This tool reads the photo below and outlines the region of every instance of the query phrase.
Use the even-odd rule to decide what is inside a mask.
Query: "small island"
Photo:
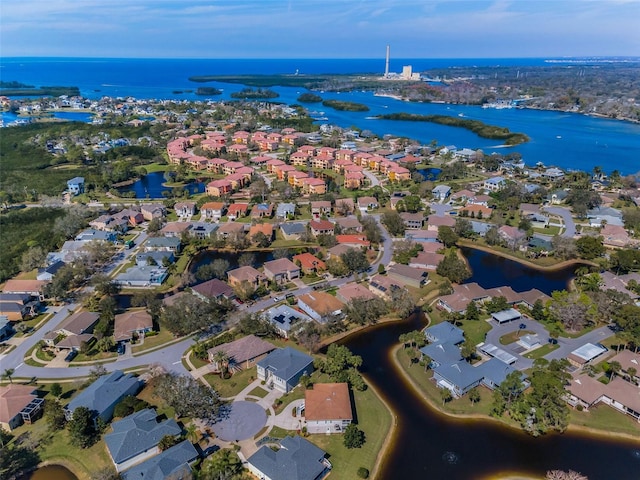
[[[326,100],[322,102],[322,105],[333,108],[340,111],[347,111],[362,112],[369,111],[369,107],[363,104],[358,103],[354,102],[341,101],[337,100]]]
[[[80,96],[80,89],[76,86],[45,86],[37,87],[19,82],[15,81],[0,81],[0,95],[7,96],[60,96],[64,95],[71,96]]]
[[[245,88],[237,92],[230,93],[231,98],[242,99],[267,99],[280,97],[278,93],[272,90],[259,88],[255,89],[249,88]]]
[[[387,120],[417,121],[434,123],[456,127],[461,127],[471,131],[481,137],[491,139],[502,140],[507,145],[516,145],[528,142],[530,137],[522,133],[513,133],[508,128],[491,125],[486,124],[480,121],[441,115],[422,115],[406,113],[395,113],[376,116],[377,118]]]
[[[323,101],[322,97],[318,95],[311,93],[306,92],[300,95],[297,99],[298,102],[305,103],[318,103]]]
[[[195,91],[196,95],[220,95],[222,92],[222,90],[212,87],[200,87]]]

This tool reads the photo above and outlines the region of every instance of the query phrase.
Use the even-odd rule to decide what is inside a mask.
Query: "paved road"
[[[448,215],[448,212],[452,210],[453,209],[451,205],[432,202],[430,206],[431,211],[437,216],[443,217]]]
[[[561,236],[568,238],[573,238],[576,233],[575,224],[573,220],[572,215],[569,209],[561,207],[555,207],[547,206],[542,208],[547,212],[551,214],[560,216],[563,220],[565,228]]]
[[[575,339],[559,337],[558,342],[560,347],[544,357],[550,360],[555,359],[565,358],[574,350],[587,343],[597,344],[614,335],[614,332],[607,327],[600,327]]]
[[[511,322],[500,325],[493,321],[490,322],[493,328],[487,333],[485,343],[490,343],[504,350],[518,358],[513,367],[519,370],[524,370],[530,368],[533,364],[533,360],[521,356],[522,351],[522,347],[516,343],[506,345],[502,345],[499,340],[504,335],[520,330],[519,326],[521,323],[526,325],[526,331],[531,331],[538,335],[541,344],[546,343],[549,337],[549,333],[543,325],[532,319],[526,317],[521,320]]]
[[[380,185],[380,182],[376,176],[371,172],[367,170],[362,171],[366,177],[370,180],[371,186],[372,187]]]

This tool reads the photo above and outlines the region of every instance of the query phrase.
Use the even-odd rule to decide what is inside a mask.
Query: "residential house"
[[[417,212],[419,213],[401,212],[400,216],[404,224],[407,229],[420,229],[423,227],[424,219],[424,214]]]
[[[450,187],[446,185],[438,185],[432,189],[432,194],[434,197],[436,201],[442,201],[449,197],[451,193],[451,187]]]
[[[162,236],[170,238],[179,238],[190,230],[191,224],[187,222],[168,222],[159,232]]]
[[[227,272],[228,282],[233,287],[241,284],[246,281],[255,288],[256,288],[262,283],[266,281],[266,276],[251,266],[244,266]]]
[[[254,365],[266,355],[276,349],[274,345],[253,335],[248,335],[237,340],[219,345],[211,348],[207,351],[209,360],[213,365],[216,370],[220,370],[221,366],[217,364],[217,358],[218,352],[222,352],[226,355],[229,368],[238,370],[244,368],[248,369]]]
[[[568,392],[566,399],[567,403],[575,407],[579,405],[587,410],[601,403],[609,406],[640,421],[640,397],[638,394],[638,387],[620,377],[615,377],[606,385],[593,378],[585,374],[574,376],[567,388]]]
[[[358,209],[364,214],[371,210],[377,209],[379,206],[378,200],[374,197],[367,196],[361,197],[357,199]]]
[[[279,203],[276,209],[276,215],[275,215],[277,219],[286,219],[295,215],[296,205],[293,203]]]
[[[156,266],[135,266],[131,267],[124,272],[117,275],[115,281],[122,286],[135,287],[148,287],[161,285],[168,276],[167,268]]]
[[[633,241],[623,226],[613,225],[606,224],[601,230],[600,233],[603,238],[603,244],[608,246],[617,247],[623,247],[628,245]]]
[[[566,199],[569,193],[565,190],[557,190],[553,192],[547,197],[547,198],[550,203],[555,205],[563,203]]]
[[[320,178],[314,177],[303,178],[303,193],[309,195],[315,194],[317,195],[321,195],[326,193],[326,184],[324,180]]]
[[[349,215],[355,212],[355,206],[354,202],[352,198],[344,198],[342,199],[336,199],[335,204],[334,211],[341,215]]]
[[[24,423],[31,423],[37,419],[41,413],[43,408],[44,399],[37,396],[36,392],[37,388],[31,385],[8,384],[10,385],[0,386],[0,429],[10,432]]]
[[[287,240],[299,240],[301,235],[306,234],[306,224],[299,222],[292,222],[290,223],[282,223],[280,226],[280,230],[284,239]]]
[[[75,177],[67,181],[67,191],[72,195],[78,195],[84,193],[85,189],[85,181],[84,177]]]
[[[435,271],[440,262],[444,259],[445,255],[441,254],[423,251],[419,252],[417,256],[409,260],[409,267],[416,268],[420,268],[424,269],[428,271]]]
[[[231,181],[224,179],[215,180],[207,184],[206,189],[207,195],[215,197],[221,197],[232,193],[233,189],[233,185]]]
[[[45,281],[48,282],[52,280],[57,272],[64,266],[67,265],[63,261],[59,260],[43,268],[38,268],[37,280]]]
[[[230,300],[234,299],[236,296],[232,288],[226,283],[219,279],[215,278],[191,287],[192,293],[204,300],[208,300],[212,299],[217,301],[224,298]]]
[[[184,440],[153,457],[121,473],[122,480],[171,480],[182,479],[186,480],[192,478],[192,471],[190,465],[196,461],[200,456],[192,444],[188,440]]]
[[[396,280],[406,286],[410,286],[416,288],[420,288],[426,284],[428,280],[428,272],[424,269],[409,266],[401,264],[393,264],[387,270],[388,276]]]
[[[455,286],[453,294],[440,296],[437,303],[437,307],[451,312],[464,313],[469,303],[473,301],[478,302],[489,298],[489,296],[484,288],[474,282]]]
[[[312,201],[311,204],[311,214],[313,218],[317,220],[325,216],[330,216],[332,207],[330,201]]]
[[[394,290],[403,288],[403,283],[388,276],[377,274],[370,279],[369,284],[369,288],[373,293],[382,298],[388,300],[392,300],[392,293]]]
[[[145,337],[145,334],[153,330],[153,321],[151,315],[145,310],[132,310],[121,314],[115,315],[114,326],[114,338],[116,342],[122,342],[131,341],[134,336],[141,338]]]
[[[506,184],[506,179],[501,176],[496,176],[485,180],[483,183],[483,188],[488,191],[492,192],[496,192],[502,189]]]
[[[143,216],[144,220],[150,221],[156,218],[163,219],[166,213],[166,209],[163,205],[159,204],[145,204],[140,206],[140,211]]]
[[[455,225],[455,219],[451,216],[438,216],[434,214],[428,216],[427,220],[428,230],[436,231],[437,232],[440,226],[447,226],[453,228]]]
[[[502,225],[498,230],[499,235],[506,243],[510,248],[514,249],[520,245],[524,241],[526,237],[526,233],[518,228],[506,225]]]
[[[345,303],[345,304],[350,302],[357,298],[368,300],[375,298],[375,294],[374,294],[363,285],[355,282],[350,282],[340,287],[336,293],[336,298]]]
[[[480,218],[488,219],[493,215],[493,209],[479,204],[468,203],[468,204],[461,208],[459,214],[469,216],[467,217],[482,219]]]
[[[323,323],[327,321],[332,317],[341,316],[343,312],[344,304],[338,299],[332,295],[322,291],[315,291],[298,296],[298,307],[316,321]]]
[[[232,222],[225,223],[221,223],[215,234],[220,238],[225,239],[239,235],[243,234],[245,230],[245,224]]]
[[[280,448],[276,451],[265,445],[247,459],[247,469],[257,478],[263,480],[322,480],[329,472],[332,466],[325,457],[326,453],[309,441],[299,436],[287,436],[280,443]]]
[[[260,233],[266,237],[269,241],[273,240],[274,231],[273,229],[273,225],[269,223],[258,223],[251,226],[248,233],[249,238],[255,242],[254,236]]]
[[[2,288],[2,293],[27,294],[41,300],[43,299],[43,287],[47,282],[39,280],[32,280],[11,279],[7,280]]]
[[[353,420],[353,415],[349,390],[347,383],[315,383],[312,389],[305,390],[305,406],[304,415],[308,433],[315,434],[321,434],[343,433],[346,428]]]
[[[10,337],[14,332],[12,325],[9,320],[7,316],[0,314],[0,342]]]
[[[303,375],[310,375],[314,369],[312,357],[290,347],[282,348],[272,352],[265,358],[257,362],[257,373],[258,379],[263,380],[270,388],[274,388],[282,392],[287,393],[297,386],[300,380]]]
[[[276,329],[279,335],[285,338],[289,338],[289,334],[299,326],[310,320],[308,316],[286,304],[280,304],[267,310],[264,315]]]
[[[88,408],[96,418],[98,417],[107,423],[111,420],[115,406],[126,396],[137,394],[142,385],[140,380],[132,374],[126,374],[119,370],[114,371],[100,377],[76,396],[64,407],[66,416],[69,421],[72,417],[75,409],[82,406]]]
[[[203,240],[205,239],[212,238],[216,232],[218,228],[218,224],[213,224],[206,222],[198,222],[194,221],[190,223],[190,229],[186,231],[188,235],[195,238]]]
[[[443,343],[450,343],[454,345],[457,345],[464,342],[464,331],[458,327],[448,322],[443,322],[438,324],[430,326],[424,330],[425,337],[430,343],[434,343],[438,342]]]
[[[196,214],[196,202],[178,202],[174,205],[174,209],[176,213],[179,217],[190,217]]]
[[[547,169],[541,174],[543,178],[554,181],[564,178],[564,173],[561,169],[554,167],[552,167]]]
[[[363,227],[359,220],[354,216],[350,216],[346,217],[339,217],[335,219],[335,223],[339,225],[342,233],[362,233]]]
[[[327,220],[311,220],[309,223],[311,230],[312,235],[316,236],[321,235],[334,235],[335,224]]]
[[[229,205],[228,209],[227,214],[229,221],[233,221],[238,218],[246,216],[248,209],[249,205],[246,203],[235,203],[230,205]]]
[[[312,274],[316,274],[322,271],[326,270],[326,264],[321,260],[316,257],[310,253],[306,252],[301,254],[295,255],[292,260],[296,265],[300,265],[302,272],[309,275]]]
[[[9,321],[22,321],[25,317],[35,315],[39,307],[39,301],[33,301],[31,295],[22,293],[0,293],[0,317],[5,317]]]
[[[146,251],[161,251],[166,252],[179,253],[181,246],[181,242],[180,238],[176,237],[149,237],[144,245]]]
[[[573,351],[567,356],[567,359],[571,365],[580,368],[590,363],[607,352],[607,348],[599,344],[586,343]]]
[[[173,418],[159,421],[157,411],[151,407],[136,412],[118,421],[111,423],[112,431],[104,436],[106,447],[117,471],[121,472],[156,455],[161,452],[159,444],[163,437],[167,436],[176,437],[182,433],[182,429]]]
[[[292,280],[300,277],[300,267],[287,258],[282,258],[271,261],[264,262],[264,275],[271,281],[278,283],[284,283],[292,281]]]
[[[271,218],[273,215],[273,204],[260,203],[253,206],[251,213],[251,218]]]
[[[370,243],[363,234],[342,234],[340,235],[336,235],[336,239],[337,243],[341,245],[345,245],[351,248],[370,248]]]
[[[93,329],[100,319],[100,315],[97,313],[84,310],[79,310],[65,319],[55,330],[58,334],[67,336],[84,334],[93,332]]]

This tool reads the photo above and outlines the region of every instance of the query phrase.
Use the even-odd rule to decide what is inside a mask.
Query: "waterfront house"
[[[279,304],[267,310],[264,315],[276,329],[279,335],[285,338],[289,338],[289,334],[297,327],[310,320],[308,316],[286,304]]]
[[[188,440],[185,440],[169,448],[143,462],[128,469],[120,474],[123,480],[160,480],[191,479],[193,475],[190,465],[200,458],[200,456],[194,447]]]
[[[343,433],[346,428],[353,420],[353,415],[351,404],[349,389],[347,383],[315,383],[312,389],[305,390],[305,406],[304,415],[308,432],[312,434],[324,434]]]
[[[306,252],[301,254],[296,255],[291,259],[296,265],[300,265],[301,270],[306,274],[317,274],[318,272],[326,270],[326,264],[322,261],[310,253]]]
[[[199,297],[203,300],[210,300],[212,299],[217,301],[223,298],[230,300],[234,299],[236,296],[232,288],[226,283],[219,279],[215,278],[191,287],[191,290],[193,294]]]
[[[350,302],[357,298],[368,300],[372,299],[376,297],[371,291],[361,284],[353,282],[350,282],[340,287],[336,293],[336,298],[345,303],[345,304]]]
[[[244,266],[227,272],[228,282],[233,287],[241,284],[246,281],[252,286],[256,288],[262,283],[266,281],[266,276],[251,266]]]
[[[6,432],[10,432],[24,423],[30,424],[38,418],[42,412],[44,399],[37,396],[37,388],[32,385],[28,385],[8,384],[10,385],[0,386],[0,428]]]
[[[445,255],[441,254],[423,251],[419,252],[417,256],[409,260],[409,266],[415,268],[421,268],[430,271],[435,271],[440,262],[444,259]]]
[[[306,231],[306,224],[299,222],[293,222],[289,223],[282,223],[280,226],[280,230],[284,239],[287,240],[298,240]]]
[[[506,179],[501,176],[496,176],[485,180],[483,184],[484,189],[491,192],[495,192],[501,190],[506,184]]]
[[[369,288],[373,293],[382,298],[386,300],[392,300],[392,293],[394,290],[403,288],[402,283],[394,279],[384,275],[376,274],[370,280],[369,284]]]
[[[146,251],[161,251],[166,252],[179,253],[181,245],[180,238],[176,237],[149,237],[144,245]]]
[[[292,280],[300,277],[300,267],[287,258],[282,258],[271,261],[264,262],[264,275],[271,281],[278,283],[284,283],[292,281]]]
[[[326,453],[309,441],[299,436],[287,436],[280,443],[280,449],[274,450],[265,444],[247,459],[247,468],[255,478],[263,480],[322,480],[330,471],[331,465],[325,457]]]
[[[135,266],[131,267],[124,272],[117,275],[115,281],[122,286],[137,287],[148,287],[161,285],[168,276],[167,268],[156,266],[144,265],[146,266]]]
[[[448,322],[444,322],[430,326],[424,330],[425,338],[432,343],[438,342],[443,343],[450,343],[454,345],[457,345],[464,342],[464,331],[458,327]]]
[[[330,318],[342,315],[344,306],[342,302],[331,294],[321,291],[315,291],[298,296],[298,307],[316,321],[323,323],[327,321]]]
[[[601,403],[609,406],[623,413],[628,415],[640,422],[640,397],[638,394],[638,387],[618,376],[614,378],[606,385],[595,379],[585,374],[574,376],[567,388],[568,394],[565,398],[567,402],[574,407],[580,406],[588,411],[591,408]]]
[[[410,286],[416,288],[420,288],[426,284],[428,279],[428,272],[424,269],[401,264],[392,264],[387,270],[388,276],[396,280],[406,286]]]
[[[257,375],[259,380],[264,380],[268,388],[274,388],[282,392],[287,393],[297,386],[300,380],[303,375],[310,375],[314,370],[313,361],[312,357],[290,347],[282,348],[272,352],[266,357],[257,363]]]

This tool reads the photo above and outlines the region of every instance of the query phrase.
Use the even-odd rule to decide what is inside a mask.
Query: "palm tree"
[[[228,367],[229,357],[223,350],[219,350],[215,352],[213,357],[213,361],[220,373],[224,374]]]
[[[621,364],[617,361],[613,361],[609,363],[609,369],[610,381],[614,376],[621,371]]]
[[[10,368],[8,369],[7,369],[3,372],[2,376],[3,380],[4,378],[8,379],[12,384],[12,377],[15,371],[14,369]]]
[[[198,432],[196,424],[193,422],[186,427],[185,428],[185,435],[187,439],[191,441],[191,443],[196,443],[198,439]]]

